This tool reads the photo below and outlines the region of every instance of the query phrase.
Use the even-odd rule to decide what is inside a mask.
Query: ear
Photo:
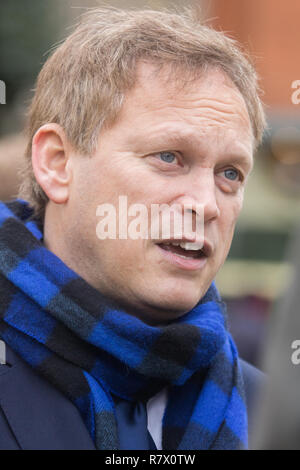
[[[69,197],[71,177],[72,177],[70,166],[70,156],[72,148],[66,137],[65,133],[62,127],[57,124],[49,123],[41,127],[34,136],[32,144],[32,164],[35,177],[37,181],[52,202],[59,204],[66,203]]]

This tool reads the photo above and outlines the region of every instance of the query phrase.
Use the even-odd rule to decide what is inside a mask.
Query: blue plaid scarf
[[[247,418],[242,377],[236,347],[227,329],[222,303],[214,283],[196,307],[179,319],[165,326],[157,327],[150,326],[118,309],[68,267],[42,244],[42,230],[31,209],[25,201],[17,200],[6,204],[0,202],[0,337],[18,354],[40,374],[66,395],[79,410],[97,449],[118,450],[118,434],[112,394],[133,402],[148,399],[164,387],[168,386],[169,398],[163,419],[162,446],[167,450],[227,449],[247,448]]]

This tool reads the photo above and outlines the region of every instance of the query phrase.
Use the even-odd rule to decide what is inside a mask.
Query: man
[[[27,161],[21,194],[33,207],[20,200],[1,206],[0,216],[1,284],[0,336],[7,346],[7,361],[12,367],[2,366],[0,440],[1,448],[168,449],[238,449],[247,447],[247,408],[259,379],[258,372],[239,360],[235,346],[226,327],[224,308],[213,280],[228,254],[237,218],[242,207],[245,185],[253,165],[253,151],[260,141],[264,127],[264,115],[258,95],[255,72],[231,39],[202,25],[189,14],[183,15],[152,11],[124,11],[112,9],[98,9],[83,16],[81,24],[47,61],[40,74],[29,117]],[[116,237],[99,237],[99,218],[106,203],[117,209],[121,197],[126,197],[128,208],[142,206],[150,223],[138,237],[118,232]],[[152,237],[152,205],[175,207],[175,214],[192,214],[193,227],[202,219],[203,241],[197,230],[163,236],[161,229]],[[120,227],[125,214],[116,211],[112,227]]]

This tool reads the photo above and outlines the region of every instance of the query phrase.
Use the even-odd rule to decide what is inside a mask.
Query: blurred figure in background
[[[269,376],[268,387],[261,395],[257,413],[256,430],[254,448],[274,450],[278,449],[289,450],[300,450],[300,408],[299,404],[300,382],[300,375],[299,371],[300,361],[300,229],[299,225],[288,251],[288,257],[293,267],[293,272],[287,284],[288,288],[278,303],[272,314],[264,346],[263,365]]]

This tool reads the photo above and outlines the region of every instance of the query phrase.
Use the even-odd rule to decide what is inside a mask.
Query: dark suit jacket
[[[78,449],[87,450],[95,449],[94,444],[76,407],[61,393],[40,376],[7,346],[7,365],[0,365],[0,450],[34,449],[39,450],[61,450],[65,449],[74,450]],[[247,404],[250,421],[258,388],[264,380],[264,375],[248,363],[241,361],[246,388]]]

